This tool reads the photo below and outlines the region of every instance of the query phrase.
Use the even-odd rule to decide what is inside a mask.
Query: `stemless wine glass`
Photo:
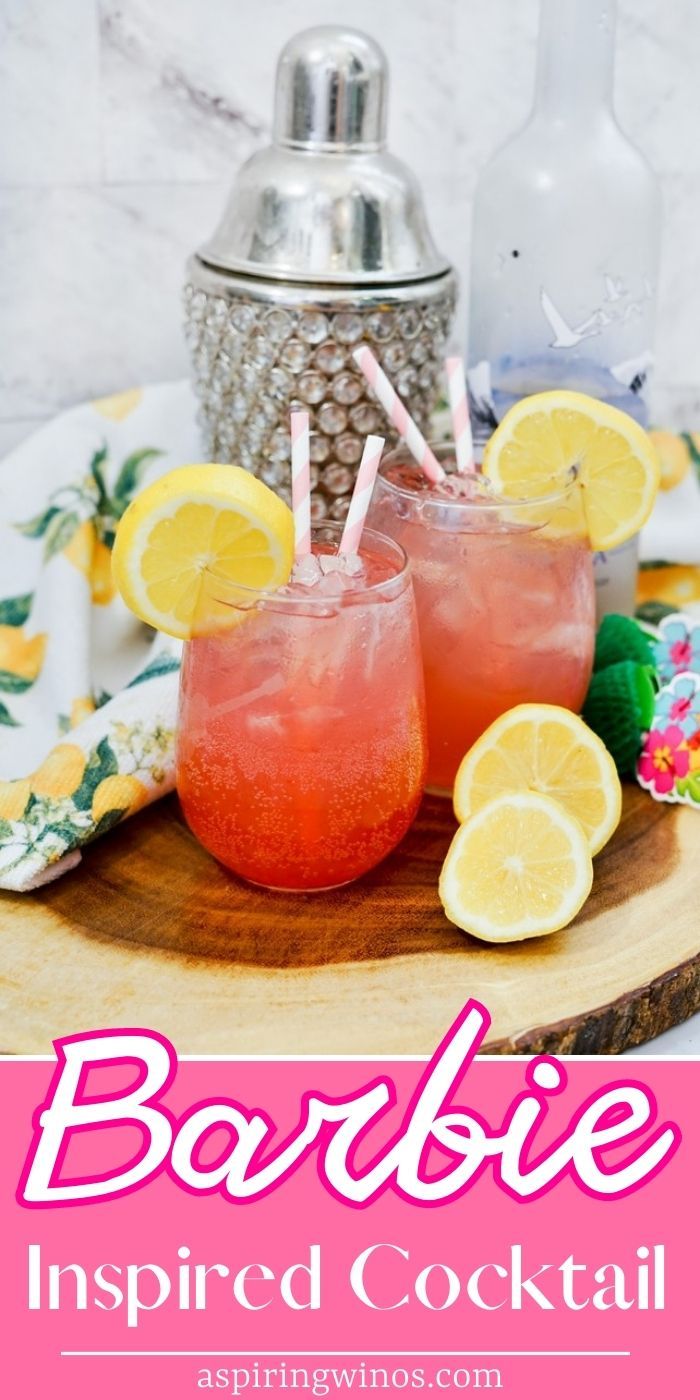
[[[203,579],[200,613],[211,631],[186,643],[182,666],[177,754],[177,785],[184,816],[195,835],[217,859],[247,881],[269,888],[295,891],[327,889],[348,883],[371,869],[395,847],[411,824],[421,799],[426,767],[424,688],[413,588],[404,552],[394,541],[365,529],[361,546],[362,574],[310,587],[294,584],[273,593],[235,587],[210,572]],[[313,553],[336,555],[342,527],[324,526],[314,532]]]
[[[414,581],[425,673],[429,749],[428,788],[450,794],[459,763],[476,738],[498,716],[521,702],[549,702],[578,711],[584,700],[592,668],[595,621],[595,603],[592,561],[575,469],[553,480],[547,494],[516,501],[499,496],[480,473],[470,473],[466,495],[449,496],[431,487],[404,449],[384,457],[368,518],[371,524],[401,544],[410,559]],[[454,446],[445,444],[432,447],[448,474],[455,472]]]

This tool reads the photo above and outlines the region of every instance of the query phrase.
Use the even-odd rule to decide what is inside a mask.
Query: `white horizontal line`
[[[179,1063],[240,1063],[244,1064],[307,1063],[317,1064],[334,1063],[409,1063],[424,1064],[430,1062],[430,1055],[402,1054],[376,1054],[367,1052],[360,1054],[215,1054],[178,1054]],[[2,1051],[0,1055],[0,1063],[56,1063],[56,1056],[52,1054],[25,1054]],[[682,1062],[697,1063],[698,1054],[644,1054],[633,1057],[643,1063],[662,1064]],[[522,1064],[527,1060],[534,1057],[528,1054],[492,1054],[487,1048],[477,1056],[477,1063],[505,1063]],[[562,1054],[558,1057],[566,1063],[582,1063],[599,1064],[602,1056],[591,1054]]]
[[[426,1350],[412,1351],[391,1351],[233,1351],[209,1350],[205,1351],[62,1351],[60,1356],[73,1358],[120,1357],[142,1358],[147,1357],[257,1357],[261,1358],[356,1357],[550,1357],[630,1357],[630,1351],[430,1351]]]

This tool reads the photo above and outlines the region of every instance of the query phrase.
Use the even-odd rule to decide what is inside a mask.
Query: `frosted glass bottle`
[[[469,374],[476,441],[482,445],[509,406],[522,396],[553,387],[575,388],[617,405],[645,425],[648,420],[648,386],[652,367],[661,217],[660,188],[644,157],[619,129],[612,106],[616,0],[541,0],[535,104],[528,122],[488,163],[478,181],[474,206],[470,289]],[[636,541],[613,554],[595,559],[600,611],[632,611],[636,570]]]

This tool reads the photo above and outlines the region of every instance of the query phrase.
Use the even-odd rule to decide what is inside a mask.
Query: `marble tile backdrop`
[[[468,268],[470,203],[478,168],[527,113],[532,87],[537,0],[257,0],[17,0],[0,2],[0,453],[63,405],[145,380],[178,375],[187,368],[180,329],[179,293],[185,256],[213,227],[235,168],[265,139],[270,120],[275,59],[287,35],[314,22],[348,21],[370,30],[389,53],[392,77],[390,134],[393,148],[411,163],[422,182],[437,240],[465,276]],[[625,129],[647,152],[663,181],[667,209],[656,391],[657,417],[700,424],[700,10],[694,0],[622,0],[616,104]]]

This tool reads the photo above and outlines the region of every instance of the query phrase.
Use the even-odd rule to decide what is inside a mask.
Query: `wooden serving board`
[[[428,797],[412,830],[397,852],[367,878],[340,892],[310,896],[280,896],[252,890],[228,875],[194,842],[172,797],[126,823],[86,852],[81,868],[33,895],[0,897],[0,1045],[16,1053],[47,1052],[54,1035],[110,1025],[155,1027],[172,1038],[180,1053],[315,1054],[427,1054],[470,995],[483,999],[494,1016],[489,1047],[494,1052],[614,1053],[648,1039],[700,1009],[700,815],[688,808],[658,804],[636,787],[627,787],[621,828],[597,861],[594,892],[573,926],[556,936],[496,948],[464,936],[445,919],[437,895],[438,873],[455,826],[448,803]]]

